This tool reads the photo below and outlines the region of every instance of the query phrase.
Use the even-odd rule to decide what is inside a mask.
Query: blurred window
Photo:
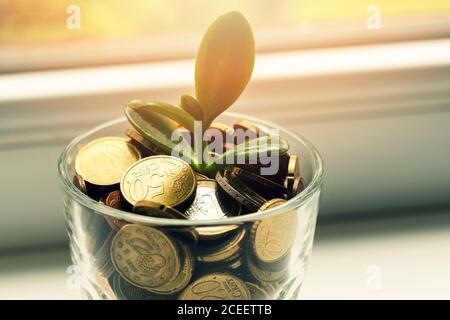
[[[189,1],[183,0],[101,0],[0,0],[0,73],[8,72],[149,61],[193,57],[202,34],[211,21],[224,12],[237,9],[246,15],[254,28],[259,52],[389,41],[448,36],[449,31],[450,0],[420,0],[262,0],[258,1],[238,0],[220,0],[216,1],[198,0]]]

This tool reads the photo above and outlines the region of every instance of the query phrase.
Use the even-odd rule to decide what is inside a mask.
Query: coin
[[[251,297],[251,300],[266,300],[270,298],[268,293],[262,288],[257,285],[257,284],[249,282],[245,282],[245,283],[249,289]]]
[[[81,175],[76,174],[73,179],[73,184],[82,192],[87,195],[87,188],[84,180]]]
[[[163,286],[175,279],[180,270],[180,266],[179,253],[173,240],[166,234],[152,227],[130,224],[123,227],[116,235],[113,240],[111,247],[111,259],[115,268],[120,274],[124,278],[133,285],[143,288],[155,288]]]
[[[133,285],[127,281],[122,277],[121,277],[119,273],[114,273],[112,277],[112,288],[118,300],[160,300],[164,299],[163,297]]]
[[[216,180],[220,187],[233,198],[244,206],[248,209],[252,211],[256,211],[266,200],[260,196],[255,192],[246,186],[240,179],[236,177],[232,177],[231,172],[225,170],[223,174],[219,171],[216,175]]]
[[[157,287],[158,288],[146,289],[152,292],[165,295],[169,294],[173,294],[180,291],[186,287],[189,283],[191,279],[193,272],[194,265],[194,261],[190,251],[188,247],[184,245],[180,245],[182,250],[184,259],[183,264],[181,270],[174,280],[163,286]]]
[[[200,278],[191,283],[182,293],[179,298],[181,300],[246,300],[250,299],[250,291],[242,280],[235,276],[225,273],[211,273]]]
[[[285,181],[285,185],[287,190],[292,190],[293,188],[294,183],[295,179],[299,176],[299,166],[298,157],[295,155],[290,155],[287,170],[287,175]]]
[[[300,176],[296,176],[292,184],[292,187],[289,191],[288,189],[287,198],[289,199],[293,198],[295,196],[299,193],[304,189],[304,185],[303,178]]]
[[[191,167],[184,161],[175,157],[162,155],[158,155],[142,159],[130,166],[123,176],[120,187],[123,196],[133,207],[139,200],[151,200],[168,206],[175,207],[187,201],[193,194],[196,188],[196,184],[195,175]]]
[[[250,235],[250,246],[258,262],[274,267],[277,263],[282,261],[287,256],[295,238],[295,233],[297,225],[297,216],[295,211],[289,211],[289,212],[265,218],[254,223]],[[272,199],[264,204],[259,211],[263,211],[283,204],[287,201],[283,199]]]
[[[197,180],[196,196],[191,205],[185,212],[188,219],[193,220],[223,219],[232,216],[239,215],[241,208],[240,204],[232,198],[227,197],[225,198],[220,192],[221,190],[218,186],[215,180],[207,179],[209,180]]]
[[[95,185],[104,186],[114,185],[119,183],[123,174],[130,166],[141,158],[141,154],[136,147],[129,143],[127,139],[118,137],[107,137],[97,139],[89,143],[80,149],[75,160],[75,169],[77,173],[82,176],[84,180]]]
[[[237,233],[232,234],[230,239],[220,240],[218,244],[214,246],[210,244],[206,244],[200,255],[197,256],[197,260],[201,262],[206,262],[211,263],[218,262],[226,260],[230,258],[238,252],[241,248],[241,242],[244,238],[246,229],[242,228],[235,232]]]
[[[282,195],[287,192],[286,188],[282,185],[266,178],[262,176],[243,169],[235,166],[232,170],[232,174],[242,179],[246,183],[250,185],[261,194],[266,196],[271,197]]]
[[[287,175],[293,177],[300,175],[299,174],[299,167],[298,156],[296,155],[290,155],[289,160],[288,166],[288,170]]]
[[[187,219],[187,216],[183,213],[173,208],[154,201],[146,200],[141,200],[136,203],[133,208],[133,212],[137,214],[148,216],[163,218],[174,219]]]
[[[126,128],[128,129],[125,129],[125,134],[132,140],[130,141],[140,148],[143,151],[146,156],[163,154],[162,153],[162,151],[152,144],[139,133],[137,131],[130,128]]]
[[[276,207],[285,203],[286,201],[285,199],[279,198],[274,198],[264,203],[258,210],[258,211],[262,211]]]
[[[124,210],[123,205],[123,199],[121,194],[119,190],[117,190],[112,192],[106,197],[105,204],[110,207],[120,210]],[[125,221],[112,216],[104,215],[104,217],[107,222],[113,230],[118,231],[125,225],[129,223]]]
[[[204,240],[209,241],[219,239],[227,235],[231,232],[239,228],[239,225],[221,225],[217,226],[211,226],[199,227],[195,228],[196,233],[197,233],[200,240]]]
[[[288,273],[288,269],[284,268],[279,270],[273,271],[265,269],[260,268],[254,264],[250,258],[250,256],[247,256],[247,263],[248,269],[253,276],[258,280],[264,282],[276,282],[280,281],[286,277]]]

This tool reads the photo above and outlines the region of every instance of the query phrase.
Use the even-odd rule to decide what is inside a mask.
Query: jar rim
[[[310,154],[315,166],[315,168],[311,181],[304,190],[283,204],[270,209],[259,212],[250,213],[225,219],[191,220],[160,218],[138,215],[101,204],[80,191],[72,182],[73,177],[69,177],[66,164],[68,156],[73,149],[84,139],[103,129],[122,122],[127,119],[124,116],[104,123],[88,131],[77,136],[68,144],[59,157],[58,166],[58,180],[63,190],[80,203],[96,212],[104,214],[118,219],[122,219],[129,222],[157,226],[190,226],[194,227],[238,224],[277,215],[291,209],[299,207],[306,202],[320,189],[323,179],[323,160],[316,148],[306,138],[287,129],[279,129],[283,132],[289,135],[297,141],[304,145]],[[239,118],[246,119],[271,128],[280,128],[275,123],[239,113],[226,111],[223,115]]]

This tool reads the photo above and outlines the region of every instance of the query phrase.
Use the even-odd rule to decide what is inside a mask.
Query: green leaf
[[[195,98],[188,94],[182,94],[180,98],[180,104],[181,108],[190,114],[196,120],[202,121],[204,116],[202,106],[201,108],[200,104]]]
[[[250,159],[258,159],[258,155],[264,154],[269,155],[273,153],[284,154],[289,150],[289,144],[287,140],[279,136],[273,138],[269,136],[265,136],[241,143],[234,148],[227,151],[220,156],[216,158],[215,162],[206,166],[203,170],[210,176],[212,176],[219,170],[227,166],[231,166],[236,164],[236,159],[245,159],[246,163]],[[232,163],[227,163],[227,159],[233,159]]]
[[[131,125],[146,139],[166,154],[171,154],[174,148],[178,146],[179,142],[174,142],[171,140],[173,132],[177,129],[177,123],[174,121],[160,114],[153,112],[147,108],[143,108],[146,104],[140,101],[133,101],[125,107],[125,114]],[[191,162],[194,157],[192,150],[187,144],[183,144],[183,150],[186,150],[187,154],[182,154],[184,159]]]
[[[230,12],[218,18],[208,29],[203,38],[196,56],[195,75],[195,85],[196,97],[203,109],[204,117],[204,126],[208,127],[213,120],[235,102],[245,88],[251,76],[253,70],[255,55],[255,46],[253,34],[250,26],[248,22],[242,14],[238,12]]]
[[[179,107],[167,103],[161,102],[147,102],[135,103],[131,102],[128,106],[143,115],[150,115],[156,113],[166,117],[173,120],[193,133],[194,129],[194,123],[195,119],[188,113]]]

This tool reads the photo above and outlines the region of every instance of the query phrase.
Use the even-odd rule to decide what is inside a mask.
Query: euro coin
[[[163,297],[148,291],[142,288],[137,287],[133,285],[127,281],[122,277],[121,277],[119,273],[114,273],[112,277],[112,289],[118,300],[160,300],[164,299]]]
[[[288,274],[288,269],[284,268],[279,270],[271,271],[273,270],[264,269],[259,267],[251,260],[249,256],[247,256],[247,263],[248,269],[255,279],[262,282],[277,282],[282,280],[285,279]]]
[[[187,201],[193,194],[196,188],[196,180],[195,175],[191,167],[184,161],[175,157],[162,155],[158,155],[142,159],[130,166],[123,176],[120,187],[123,196],[133,207],[138,201],[145,200],[154,201],[171,207],[175,207]]]
[[[197,234],[199,239],[202,240],[208,241],[220,239],[227,235],[238,228],[239,228],[239,225],[219,225],[215,226],[209,226],[199,227],[195,228],[196,234]]]
[[[133,212],[137,214],[155,217],[173,219],[187,219],[187,216],[183,213],[171,207],[163,205],[163,204],[152,201],[146,200],[142,200],[137,202],[133,208]]]
[[[287,197],[289,199],[293,198],[294,197],[304,189],[304,184],[303,179],[301,176],[297,176],[294,180],[292,184],[292,186],[290,190],[288,190]]]
[[[242,228],[231,235],[228,239],[224,240],[220,240],[217,245],[206,244],[200,255],[197,256],[198,261],[211,263],[224,261],[231,258],[234,255],[241,249],[241,243],[245,235],[246,229]]]
[[[174,280],[179,273],[180,269],[180,264],[179,253],[173,239],[166,234],[152,227],[131,224],[123,227],[116,235],[113,240],[111,247],[111,259],[115,268],[125,280],[138,287],[149,289],[163,286]]]
[[[85,182],[81,175],[76,174],[73,179],[73,184],[83,193],[87,195],[87,187]]]
[[[190,284],[182,293],[179,298],[181,300],[248,300],[251,298],[249,290],[243,281],[237,277],[233,275],[225,273],[212,273],[201,277]]]
[[[250,245],[255,256],[261,264],[274,266],[288,256],[289,251],[293,243],[297,226],[297,216],[295,211],[288,211],[290,212],[280,214],[263,219],[254,223],[250,235]],[[287,201],[283,199],[272,199],[267,202],[261,207],[259,211],[263,211],[283,204]]]
[[[137,131],[130,128],[125,129],[125,133],[131,140],[131,142],[135,144],[138,148],[142,150],[145,155],[148,156],[162,154],[162,151],[152,144],[140,134]]]
[[[232,174],[242,179],[246,183],[254,188],[258,193],[266,196],[271,197],[282,195],[287,192],[286,188],[282,185],[273,181],[262,176],[243,169],[235,166],[232,170]]]
[[[256,284],[251,282],[245,282],[245,283],[249,289],[251,297],[251,300],[266,300],[270,298],[268,293],[262,288]]]
[[[195,198],[189,208],[184,212],[188,219],[193,220],[223,219],[229,216],[234,216],[239,214],[241,207],[239,203],[232,198],[221,196],[220,191],[221,191],[215,180],[197,180],[197,186]]]
[[[123,199],[121,193],[117,190],[112,192],[106,197],[105,204],[110,207],[120,210],[124,210],[123,203]],[[107,222],[113,230],[118,231],[125,225],[129,223],[125,221],[112,216],[104,215],[104,217]]]
[[[165,285],[156,288],[148,289],[150,291],[155,293],[164,295],[173,294],[178,292],[185,288],[189,283],[193,274],[194,262],[193,258],[189,249],[187,246],[180,246],[183,253],[183,264],[179,273],[174,280]]]
[[[240,179],[236,177],[232,177],[231,173],[226,169],[223,174],[219,171],[216,175],[216,180],[220,187],[234,199],[251,211],[256,211],[266,200],[263,198],[244,184]]]
[[[299,167],[298,156],[292,154],[289,158],[288,166],[287,171],[287,175],[285,181],[285,186],[287,190],[292,190],[295,180],[299,175],[299,171],[300,171]]]
[[[118,137],[106,137],[92,141],[80,149],[75,160],[75,171],[86,181],[94,185],[101,186],[108,186],[120,183],[123,174],[130,166],[141,158],[141,155],[137,148],[130,143],[127,139]]]

